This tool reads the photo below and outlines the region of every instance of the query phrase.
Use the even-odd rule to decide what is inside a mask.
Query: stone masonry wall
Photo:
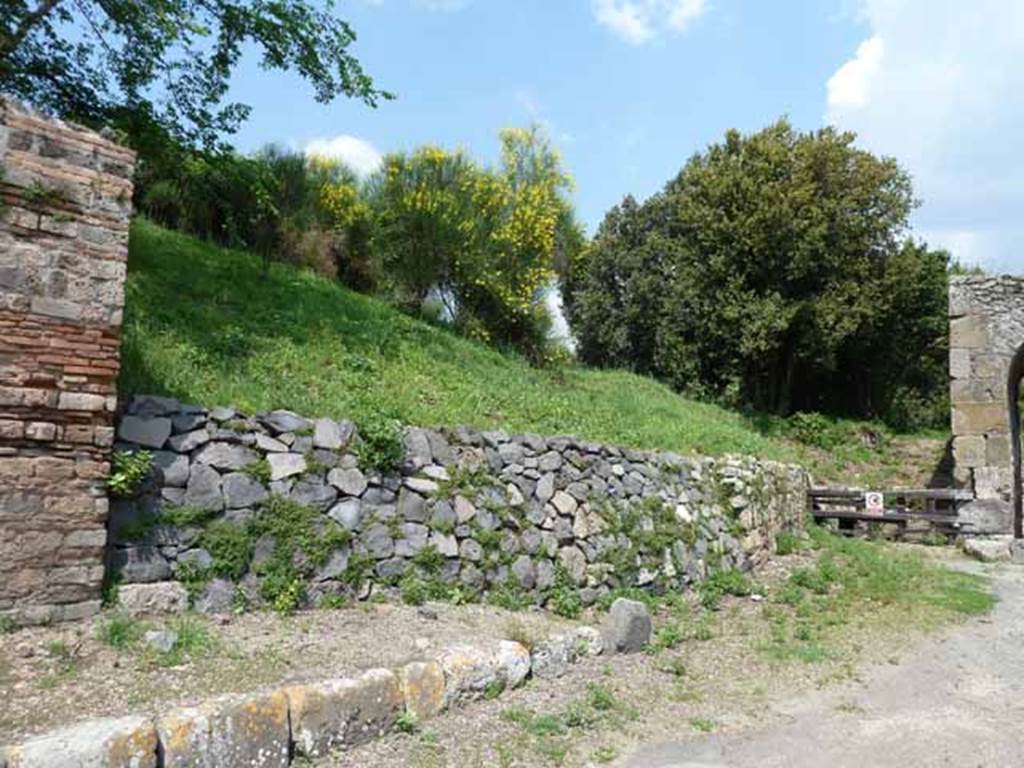
[[[90,131],[36,114],[0,97],[0,408],[0,614],[13,613],[25,621],[61,620],[96,610],[102,578],[108,507],[104,487],[113,435],[116,388],[134,153]]]
[[[1009,383],[1011,366],[1024,341],[1024,277],[997,276],[952,277],[949,292],[951,421],[956,481],[975,493],[978,502],[961,511],[961,515],[974,524],[972,530],[982,533],[1010,532],[1013,476],[1010,425]]]
[[[135,397],[118,427],[118,450],[151,450],[155,470],[131,497],[112,501],[110,562],[123,598],[146,603],[146,590],[159,595],[164,581],[176,578],[189,582],[198,609],[217,613],[239,605],[271,605],[282,591],[281,576],[301,577],[300,605],[338,597],[366,599],[372,591],[394,591],[410,573],[475,595],[498,587],[535,603],[545,603],[561,586],[589,605],[614,588],[634,586],[679,589],[719,569],[748,569],[773,551],[776,533],[802,525],[809,477],[801,468],[748,458],[685,458],[671,454],[618,448],[565,437],[545,437],[461,428],[439,431],[407,427],[397,469],[383,474],[364,465],[361,439],[351,422],[304,418],[288,411],[246,415],[224,407],[209,410],[158,397]],[[295,526],[283,551],[284,515]],[[274,504],[284,498],[302,507]],[[312,510],[304,519],[296,509]]]

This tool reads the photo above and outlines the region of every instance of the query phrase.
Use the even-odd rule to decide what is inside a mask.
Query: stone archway
[[[976,500],[961,511],[962,518],[974,524],[973,531],[980,533],[1013,533],[1021,538],[1021,476],[1020,419],[1018,400],[1024,365],[1024,277],[957,276],[951,279],[949,293],[950,339],[950,389],[955,477],[958,485],[972,491]]]

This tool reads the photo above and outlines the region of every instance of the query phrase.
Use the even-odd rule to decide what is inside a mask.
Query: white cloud
[[[1024,216],[1024,155],[1015,149],[1016,138],[1024,134],[1024,110],[1019,103],[1024,84],[1024,3],[1001,0],[975,0],[971,3],[929,0],[859,0],[860,18],[870,29],[852,57],[840,66],[826,83],[826,121],[858,132],[860,146],[894,157],[913,175],[915,194],[924,203],[914,216],[914,229],[928,238],[930,245],[948,248],[960,259],[990,268],[1024,272]]]
[[[381,165],[382,155],[371,143],[351,135],[342,134],[329,138],[319,138],[309,141],[304,149],[306,155],[326,157],[342,161],[358,174],[364,176],[371,174]]]
[[[864,107],[868,104],[870,87],[872,80],[880,68],[884,52],[883,39],[876,35],[861,43],[852,59],[843,64],[827,82],[827,101],[830,112],[834,110],[853,109]]]
[[[666,28],[676,32],[683,32],[707,10],[707,0],[592,0],[592,9],[597,22],[630,44],[641,45],[655,38],[661,30]]]

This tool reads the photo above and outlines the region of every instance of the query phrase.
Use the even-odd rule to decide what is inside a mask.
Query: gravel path
[[[1024,713],[1024,568],[1009,566],[989,572],[1000,601],[991,615],[970,622],[933,641],[922,642],[898,664],[881,664],[865,672],[860,683],[842,685],[795,698],[770,703],[773,725],[757,731],[707,737],[682,743],[650,744],[617,763],[620,768],[838,768],[929,768],[948,765],[960,768],[1007,768],[1024,765],[1024,741],[1018,732]],[[881,663],[890,655],[881,647],[876,655]]]

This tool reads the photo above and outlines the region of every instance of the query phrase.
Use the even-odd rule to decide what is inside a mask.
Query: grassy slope
[[[260,261],[251,254],[221,249],[137,219],[131,237],[121,392],[165,394],[204,404],[233,404],[246,411],[284,407],[306,414],[364,419],[375,414],[390,414],[406,423],[425,425],[462,424],[548,434],[569,434],[618,444],[704,454],[741,453],[804,463],[822,477],[852,481],[863,463],[891,478],[900,456],[868,455],[854,444],[844,452],[822,452],[764,433],[742,415],[713,405],[688,400],[652,380],[624,372],[583,369],[536,370],[521,360],[400,314],[383,302],[347,290],[335,282],[283,265],[275,265],[264,279]]]

